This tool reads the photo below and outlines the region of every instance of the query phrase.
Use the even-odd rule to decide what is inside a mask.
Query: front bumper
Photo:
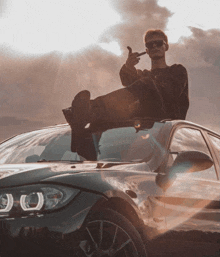
[[[17,256],[28,257],[33,256],[31,257],[39,256],[44,257],[59,256],[70,256],[69,253],[74,253],[80,241],[81,233],[80,229],[91,208],[103,197],[92,193],[82,192],[69,204],[64,208],[55,212],[26,218],[2,219],[0,222],[0,257],[13,257]]]

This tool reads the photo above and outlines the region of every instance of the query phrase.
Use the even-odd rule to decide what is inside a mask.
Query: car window
[[[217,151],[217,156],[219,163],[220,161],[220,138],[218,138],[214,136],[209,134],[209,138],[210,138],[214,146],[216,151]]]
[[[212,157],[204,139],[200,131],[196,129],[188,128],[180,128],[175,131],[171,142],[170,149],[169,166],[171,166],[176,157],[179,152],[188,151],[199,151],[205,153],[211,157],[212,159]],[[217,180],[217,178],[216,171],[214,165],[211,165],[213,166],[208,169],[187,174],[187,177],[205,179],[213,180]],[[177,175],[182,176],[182,173]]]

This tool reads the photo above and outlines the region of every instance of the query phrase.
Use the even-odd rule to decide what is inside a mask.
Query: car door
[[[130,196],[138,209],[141,219],[147,227],[155,231],[148,236],[155,236],[159,234],[159,230],[163,231],[165,227],[164,203],[159,200],[164,194],[163,190],[155,183],[157,175],[155,169],[161,164],[165,152],[163,143],[161,143],[157,137],[160,130],[164,125],[163,123],[156,123],[152,129],[137,129],[133,127],[125,127],[110,129],[103,132],[97,144],[98,146],[98,160],[103,168],[102,173],[102,179],[113,186],[117,190],[121,190]]]
[[[178,231],[183,230],[187,231],[190,230],[198,230],[208,232],[212,231],[220,232],[220,208],[219,210],[220,202],[220,184],[217,173],[218,164],[215,162],[212,166],[207,169],[195,172],[176,173],[174,178],[169,188],[166,190],[164,199],[166,206],[166,221],[168,230],[174,230]],[[172,166],[172,161],[174,161],[178,153],[185,151],[199,151],[204,153],[211,157],[214,161],[216,159],[212,150],[212,146],[205,140],[205,136],[201,129],[190,126],[182,126],[177,128],[176,128],[172,136],[169,147],[169,159],[173,160],[168,164]]]
[[[212,147],[213,152],[214,152],[213,154],[215,155],[218,168],[218,172],[217,173],[218,179],[220,179],[220,135],[216,135],[210,132],[206,132],[206,134],[205,134],[208,140],[209,140]]]

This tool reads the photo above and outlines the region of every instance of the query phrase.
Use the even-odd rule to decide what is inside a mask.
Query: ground
[[[204,257],[211,256],[215,257],[220,256],[220,233],[208,233],[204,234],[197,231],[193,231],[191,232],[185,232],[176,234],[176,232],[170,233],[165,236],[156,239],[151,242],[150,247],[148,247],[150,256],[155,257],[166,257],[170,256],[175,257]]]

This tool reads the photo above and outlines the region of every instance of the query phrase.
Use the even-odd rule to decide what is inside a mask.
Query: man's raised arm
[[[132,84],[142,76],[142,71],[135,68],[135,65],[138,64],[141,55],[146,54],[146,52],[138,53],[137,52],[133,53],[131,47],[127,46],[129,53],[128,52],[128,57],[125,64],[122,67],[119,73],[121,81],[123,86],[128,86]]]

